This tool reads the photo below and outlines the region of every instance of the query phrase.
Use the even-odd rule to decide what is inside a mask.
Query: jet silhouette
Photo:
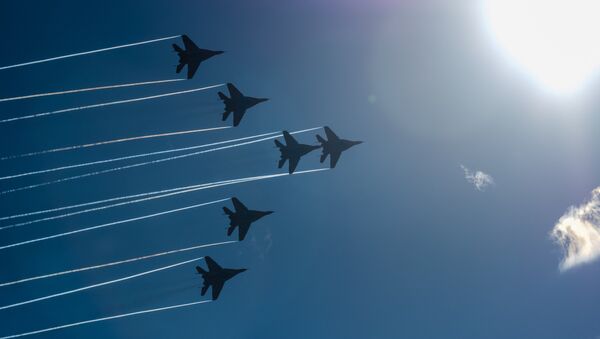
[[[201,290],[201,295],[204,296],[211,285],[212,287],[212,300],[216,300],[219,296],[225,282],[240,273],[246,271],[246,269],[229,269],[223,268],[219,265],[210,257],[206,255],[205,260],[208,267],[208,271],[206,271],[202,268],[200,266],[196,266],[197,272],[202,275],[203,281],[203,286]]]
[[[320,162],[323,163],[330,154],[330,168],[335,168],[336,165],[340,157],[341,153],[354,146],[362,143],[362,141],[355,141],[340,139],[329,127],[325,126],[324,129],[328,140],[323,139],[320,135],[315,136],[321,144],[323,148],[322,154],[320,158]]]
[[[285,146],[277,140],[274,141],[276,145],[279,149],[281,153],[281,157],[278,164],[278,168],[282,168],[286,161],[289,160],[289,174],[292,174],[295,170],[301,157],[306,154],[322,146],[316,145],[299,144],[287,131],[282,131],[286,144]]]
[[[266,98],[257,98],[245,96],[232,84],[228,82],[227,87],[230,95],[229,99],[224,93],[220,92],[218,94],[220,98],[225,104],[225,112],[223,112],[222,120],[224,121],[228,118],[229,114],[233,112],[233,127],[238,126],[242,119],[247,109],[248,109],[260,103],[269,100]]]
[[[271,211],[262,211],[250,210],[245,207],[237,198],[233,197],[232,202],[234,206],[235,212],[233,212],[229,209],[227,207],[223,207],[224,212],[229,216],[230,222],[227,232],[227,235],[230,236],[237,226],[239,228],[238,237],[239,241],[243,241],[252,223],[260,219],[265,216],[274,213]]]
[[[215,51],[203,49],[198,48],[196,44],[186,35],[182,35],[182,39],[184,44],[185,50],[181,48],[176,44],[172,45],[174,49],[179,55],[179,63],[176,69],[176,73],[180,73],[184,66],[187,64],[188,67],[187,72],[187,79],[191,79],[194,75],[201,62],[202,62],[216,55],[224,53],[223,51]]]

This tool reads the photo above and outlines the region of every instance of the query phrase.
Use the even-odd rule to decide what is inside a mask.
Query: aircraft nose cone
[[[259,103],[268,101],[270,99],[266,98],[259,98],[258,101]]]
[[[265,215],[269,215],[275,212],[273,211],[267,211],[263,212],[264,215],[267,216]]]
[[[354,145],[362,144],[364,142],[362,141],[354,141],[353,144]]]
[[[215,51],[214,54],[217,55],[222,54],[225,52],[223,51]]]

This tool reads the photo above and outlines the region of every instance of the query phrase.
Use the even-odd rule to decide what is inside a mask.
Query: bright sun
[[[521,68],[551,91],[564,94],[572,94],[583,88],[593,77],[600,68],[600,0],[483,0],[485,20],[490,32],[500,46],[512,60],[518,63]]]

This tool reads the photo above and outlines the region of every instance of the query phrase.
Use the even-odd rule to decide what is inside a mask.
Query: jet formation
[[[282,132],[285,144],[278,140],[274,140],[276,146],[280,152],[280,159],[278,163],[278,168],[282,168],[288,161],[288,173],[293,174],[303,156],[317,149],[322,148],[322,153],[320,157],[321,164],[329,157],[330,168],[335,168],[340,158],[341,154],[350,148],[363,142],[339,138],[328,126],[324,127],[326,139],[316,134],[318,145],[301,144],[287,131]],[[227,228],[227,235],[231,236],[236,229],[238,229],[238,241],[243,241],[248,233],[251,225],[265,216],[270,215],[274,211],[266,211],[250,210],[237,198],[233,196],[232,201],[234,212],[227,207],[222,207],[229,220],[229,224]],[[222,121],[226,121],[233,112],[233,127],[239,126],[247,110],[270,99],[245,96],[231,83],[227,83],[229,97],[222,92],[218,92],[218,96],[225,106],[222,115]],[[176,69],[176,73],[180,73],[187,64],[187,78],[192,79],[197,70],[200,63],[216,55],[222,54],[224,51],[214,51],[200,48],[186,35],[181,35],[185,49],[173,43],[173,47],[179,56],[179,63]],[[220,267],[212,258],[207,256],[205,259],[208,271],[199,266],[195,268],[203,279],[203,286],[201,290],[201,296],[205,295],[209,287],[212,287],[212,301],[217,299],[226,281],[247,269],[229,269]]]

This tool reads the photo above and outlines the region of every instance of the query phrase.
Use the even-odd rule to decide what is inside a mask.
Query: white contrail
[[[172,268],[193,262],[198,261],[204,257],[199,257],[193,259],[166,266],[151,270],[132,275],[117,279],[112,280],[83,287],[42,297],[29,300],[0,307],[0,310],[8,309],[20,306],[37,302],[50,299],[83,291],[116,283],[132,279]]]
[[[174,82],[183,81],[187,79],[168,79],[166,80],[147,81],[143,82],[131,83],[112,85],[101,86],[78,89],[52,92],[34,94],[30,95],[21,96],[5,98],[0,99],[0,102],[4,102],[11,101],[27,99],[40,97],[60,95],[76,93],[101,90],[121,88],[140,86],[155,84],[167,83]]]
[[[164,194],[172,192],[181,192],[196,188],[207,187],[217,187],[224,185],[234,184],[283,176],[287,175],[287,173],[280,174],[272,174],[249,177],[219,181],[201,184],[198,184],[161,190],[111,198],[83,203],[55,208],[24,213],[1,217],[0,220],[6,220],[54,212],[88,206],[117,201]],[[293,172],[293,174],[302,174],[326,170],[329,168],[324,168],[322,169],[317,169]],[[0,227],[0,230],[12,227],[21,226],[21,224],[14,224]],[[46,220],[48,219],[37,219],[26,223],[31,223]]]
[[[43,210],[36,211],[32,212],[24,213],[1,217],[0,220],[5,220],[36,215],[41,214],[54,212],[71,209],[110,202],[135,198],[178,191],[184,190],[197,187],[208,186],[231,182],[244,181],[247,179],[243,178],[244,179],[236,179],[220,181],[209,183],[192,185],[156,191],[141,193],[130,195],[111,198],[66,206]]]
[[[170,157],[161,159],[112,168],[98,171],[90,172],[75,176],[58,179],[51,181],[7,190],[0,192],[1,195],[48,185],[97,175],[145,165],[176,159],[179,157]],[[126,160],[134,158],[143,157],[161,154],[176,152],[193,149],[210,147],[210,146],[229,143],[243,140],[252,139],[262,136],[275,134],[280,132],[271,132],[263,134],[247,137],[223,141],[207,144],[188,147],[154,152],[146,153],[123,157],[110,159],[94,162],[94,164],[110,162],[121,160]],[[68,168],[87,166],[91,163],[84,163],[86,164],[73,165]],[[183,157],[195,155],[202,152],[195,152],[191,154],[184,154]]]
[[[184,151],[209,147],[217,145],[231,143],[251,139],[262,137],[266,135],[272,135],[280,132],[272,132],[246,137],[228,140],[206,144],[173,149],[145,153],[108,159],[89,162],[64,166],[42,170],[33,171],[1,177],[0,180],[12,179],[25,176],[40,174],[58,171],[89,166],[133,159],[137,158]]]
[[[120,206],[128,205],[161,198],[207,189],[250,181],[261,179],[255,179],[251,180],[234,180],[230,182],[223,183],[212,185],[201,185],[201,186],[159,195],[143,198],[102,206],[82,210],[39,219],[4,226],[0,227],[0,230],[11,229],[11,228],[20,227],[40,222],[53,220],[96,211],[103,210]]]
[[[18,64],[0,67],[0,70],[2,70],[19,67],[31,65],[41,63],[63,59],[68,58],[90,54],[102,52],[117,49],[129,47],[146,44],[177,38],[182,35],[176,35],[167,37],[155,39],[139,42],[116,46],[94,50],[65,55],[61,56],[55,57],[34,61],[27,62]]]
[[[0,339],[9,339],[32,335],[68,328],[87,324],[105,321],[114,319],[123,318],[131,316],[144,314],[185,307],[211,302],[211,300],[203,300],[205,301],[200,301],[176,305],[152,309],[134,312],[118,315],[100,318],[68,324],[34,331],[18,334],[0,337]]]
[[[16,155],[1,157],[0,161],[13,159],[34,156],[50,153],[73,150],[103,145],[139,140],[171,136],[205,132],[218,130],[231,128],[231,126],[221,126],[223,127],[218,127],[198,129],[182,131],[172,132],[139,136],[133,137],[123,138],[78,145],[64,147],[40,151],[27,153]]]
[[[234,241],[229,241],[206,244],[173,250],[138,257],[134,258],[97,265],[75,269],[33,277],[13,281],[0,284],[0,287],[14,285],[37,280],[50,278],[74,273],[97,269],[114,266],[127,263],[173,254],[190,251],[198,249],[234,243],[239,241],[233,240]]]
[[[230,198],[226,198],[213,201],[184,207],[165,211],[142,216],[138,217],[121,220],[107,223],[95,226],[84,228],[43,237],[34,239],[11,244],[2,246],[0,246],[0,250],[3,250],[24,245],[43,241],[66,236],[98,229],[126,223],[130,222],[137,221],[178,212],[191,209],[213,204],[220,203],[228,200]]]
[[[25,186],[11,189],[0,192],[0,195],[21,191],[67,181],[103,174],[146,165],[159,163],[188,157],[217,151],[242,146],[276,138],[281,136],[281,134],[280,134],[259,139],[231,145],[224,146],[206,150],[183,154],[181,155],[164,158],[123,166],[87,173],[70,177],[63,178],[47,182]],[[289,134],[295,134],[315,130],[322,127],[316,127],[308,129],[292,132]],[[161,152],[167,152],[166,150]]]
[[[20,120],[29,119],[52,115],[74,111],[82,110],[115,105],[127,103],[136,102],[171,96],[201,91],[218,87],[225,85],[223,84],[218,84],[187,90],[180,91],[161,94],[151,96],[120,100],[109,102],[69,108],[51,111],[24,116],[16,117],[0,120],[0,123],[5,123]]]

